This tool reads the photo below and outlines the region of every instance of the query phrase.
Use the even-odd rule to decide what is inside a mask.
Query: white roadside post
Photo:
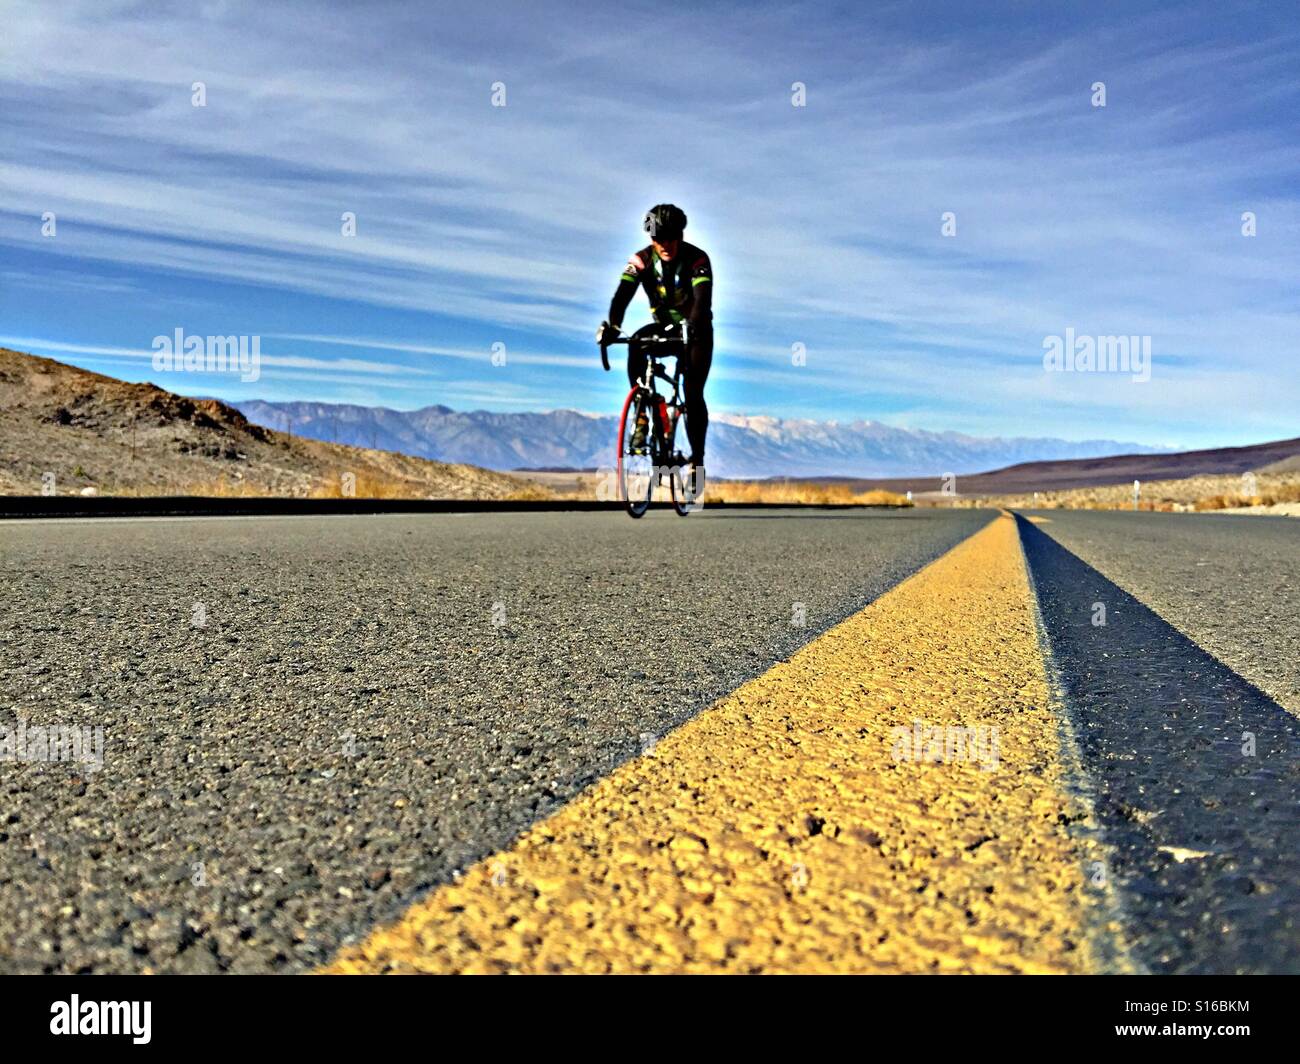
[[[1133,508],[1136,512],[1139,508],[1140,492],[1140,481],[1135,479],[1133,485]]]

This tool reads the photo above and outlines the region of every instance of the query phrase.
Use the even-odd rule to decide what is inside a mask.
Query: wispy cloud
[[[308,398],[348,398],[373,374],[417,405],[473,394],[486,405],[613,407],[619,374],[599,375],[589,339],[648,203],[681,201],[717,266],[718,352],[710,398],[720,409],[843,417],[933,416],[933,428],[1212,443],[1291,431],[1300,394],[1296,370],[1300,159],[1296,139],[1298,35],[1240,8],[1207,3],[1194,15],[1127,4],[1075,17],[993,7],[978,20],[917,5],[829,11],[821,4],[705,5],[674,14],[657,5],[531,4],[442,14],[402,4],[18,3],[6,9],[7,60],[0,68],[0,240],[12,253],[0,305],[11,328],[86,357],[139,348],[185,315],[303,347],[266,359]],[[1068,326],[1093,334],[1151,334],[1156,367],[1149,385],[1043,374],[1040,341]],[[58,236],[41,237],[42,212],[58,215]],[[1258,236],[1241,236],[1242,212],[1257,213]],[[1093,82],[1107,83],[1107,107],[1090,106]],[[508,348],[507,367],[487,363],[494,342]],[[807,85],[807,107],[790,106],[794,81]],[[191,106],[193,82],[206,84],[207,107]],[[940,234],[942,212],[955,212],[956,236]],[[491,106],[492,83],[505,83],[507,106]],[[791,365],[791,344],[806,345],[808,365]],[[356,236],[341,234],[342,213],[356,213]],[[646,24],[664,45],[644,46]]]

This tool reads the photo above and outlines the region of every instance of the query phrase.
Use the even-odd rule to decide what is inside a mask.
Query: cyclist
[[[681,358],[687,434],[691,453],[687,472],[697,497],[704,491],[704,455],[709,416],[703,393],[711,364],[713,347],[712,314],[712,271],[709,257],[703,250],[682,240],[688,217],[678,206],[662,203],[649,209],[642,225],[653,243],[631,256],[612,299],[607,319],[598,332],[598,340],[617,335],[628,307],[639,286],[645,290],[655,321],[639,330],[629,339],[627,368],[629,383],[634,385],[645,371],[646,352],[637,338],[655,335],[675,335],[685,323],[685,357]],[[631,444],[634,452],[645,447],[648,427],[643,417],[636,423]]]

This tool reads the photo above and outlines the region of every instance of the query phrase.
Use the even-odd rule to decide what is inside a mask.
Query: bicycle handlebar
[[[683,336],[667,336],[651,335],[638,338],[641,343],[653,344],[666,343],[684,343]],[[619,336],[606,341],[601,346],[607,346],[630,343],[632,336]]]
[[[607,372],[610,368],[607,351],[609,346],[621,344],[629,344],[632,337],[619,335],[621,336],[599,342],[603,367]],[[680,336],[649,335],[637,338],[640,343],[649,345],[660,344],[683,344],[685,340]]]

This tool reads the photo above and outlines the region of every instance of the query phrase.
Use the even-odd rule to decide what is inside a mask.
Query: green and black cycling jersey
[[[664,262],[651,244],[631,256],[623,272],[610,306],[609,323],[620,328],[625,313],[638,287],[645,289],[655,321],[663,325],[686,321],[694,332],[701,326],[710,327],[712,320],[712,270],[708,255],[698,247],[681,240],[674,260]]]
[[[685,322],[687,335],[683,356],[679,361],[683,385],[687,434],[691,450],[691,461],[697,466],[703,466],[709,416],[703,393],[711,366],[713,347],[712,306],[713,275],[708,254],[695,246],[679,240],[676,257],[665,263],[651,245],[632,255],[621,276],[610,307],[608,322],[616,328],[621,328],[623,317],[638,287],[645,289],[656,324],[645,326],[632,335],[628,348],[628,381],[633,387],[644,373],[647,355],[641,339],[658,331],[659,327]]]

